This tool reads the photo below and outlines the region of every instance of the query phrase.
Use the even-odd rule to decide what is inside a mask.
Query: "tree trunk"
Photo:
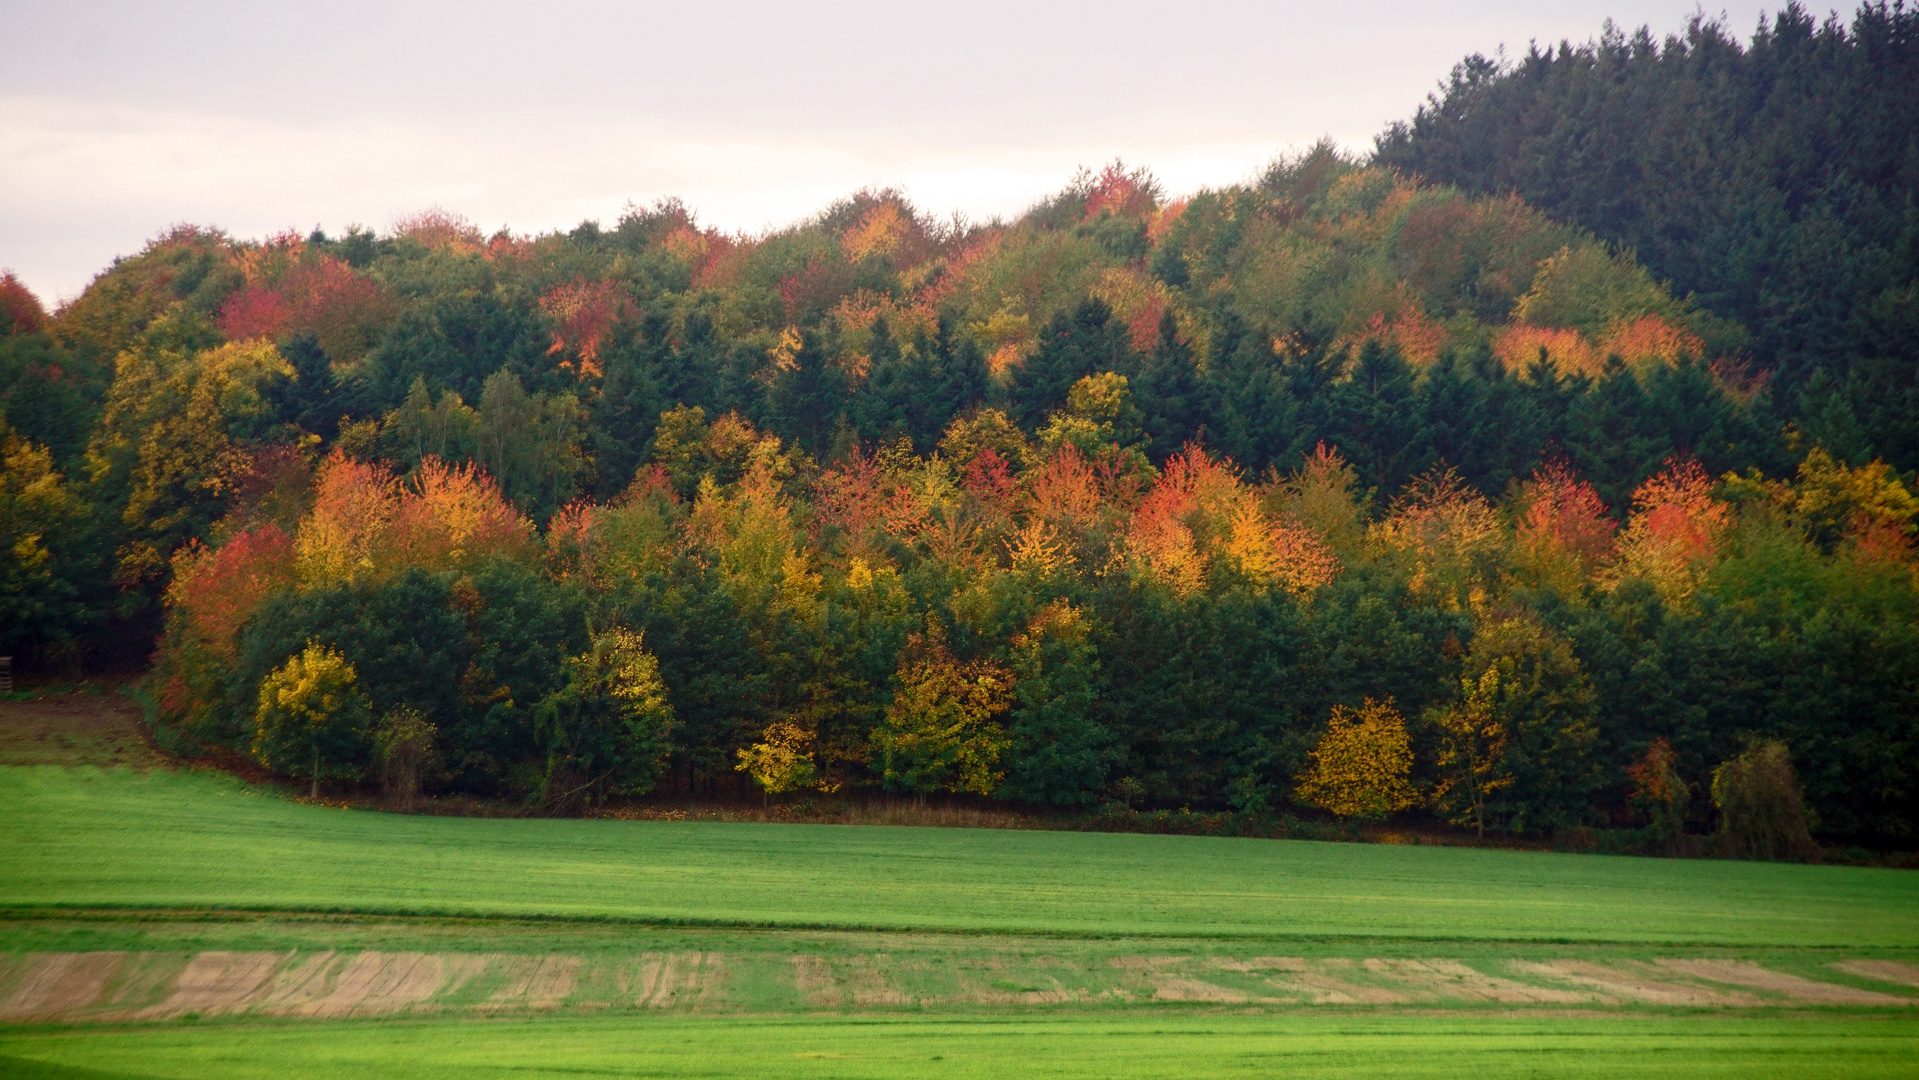
[[[310,798],[317,800],[319,793],[318,785],[320,762],[320,752],[317,743],[314,748],[314,758],[311,773],[311,781]]]

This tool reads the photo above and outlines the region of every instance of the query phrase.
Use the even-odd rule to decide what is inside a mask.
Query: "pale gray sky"
[[[1120,157],[1152,168],[1175,193],[1243,179],[1272,157],[1326,136],[1360,150],[1391,120],[1407,117],[1464,54],[1596,36],[1604,20],[1676,33],[1697,5],[1679,0],[1492,0],[1483,3],[1193,1],[1179,5],[1105,3],[650,3],[338,2],[326,4],[0,0],[0,260],[51,303],[73,296],[101,269],[176,221],[215,225],[241,237],[358,223],[382,229],[400,216],[437,205],[485,227],[533,233],[596,218],[611,224],[624,204],[680,195],[706,224],[747,231],[791,222],[862,186],[899,185],[926,211],[1013,214],[1061,185],[1076,168]],[[1712,7],[1742,39],[1772,3]]]

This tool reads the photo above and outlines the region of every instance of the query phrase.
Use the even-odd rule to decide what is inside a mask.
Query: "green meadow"
[[[155,771],[0,767],[0,904],[12,907],[183,908],[610,919],[664,923],[1113,935],[1273,936],[1898,948],[1919,945],[1919,875],[1883,869],[1587,856],[1495,850],[1061,832],[578,820],[437,818],[330,809],[261,794],[223,777]]]
[[[1919,1075],[1919,964],[1919,874],[1858,868],[1602,857],[1497,850],[1032,831],[405,816],[304,804],[215,773],[0,765],[0,1076],[12,1080],[646,1077],[1619,1077],[1886,1077]]]
[[[203,1027],[144,1030],[0,1034],[0,1073],[16,1080],[331,1080],[342,1076],[362,1080],[528,1080],[579,1076],[872,1078],[915,1077],[1362,1077],[1452,1078],[1587,1077],[1867,1078],[1914,1076],[1919,1026],[1908,1020],[1524,1018],[1363,1018],[1207,1016],[1116,1020],[1056,1019],[745,1018],[665,1019],[639,1024],[614,1019]]]

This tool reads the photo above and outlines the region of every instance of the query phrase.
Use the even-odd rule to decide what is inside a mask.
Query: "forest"
[[[1239,184],[1172,198],[1144,168],[1091,169],[1014,221],[938,220],[892,190],[862,191],[791,227],[749,237],[706,228],[675,200],[550,235],[485,234],[444,210],[369,229],[240,240],[207,227],[175,227],[51,313],[11,275],[0,279],[0,642],[30,672],[141,664],[153,737],[178,754],[248,762],[302,783],[477,796],[562,815],[633,797],[751,799],[884,791],[1081,813],[1103,807],[1421,818],[1514,837],[1611,828],[1656,842],[1713,829],[1768,781],[1803,789],[1804,812],[1753,853],[1803,842],[1910,848],[1919,800],[1919,15],[1870,4],[1844,24],[1788,7],[1744,45],[1715,23],[1462,63],[1441,93],[1361,160],[1323,143]]]

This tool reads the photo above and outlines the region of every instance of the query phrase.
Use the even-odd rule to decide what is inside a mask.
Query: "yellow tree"
[[[814,734],[789,721],[779,719],[766,728],[761,742],[736,752],[739,761],[735,771],[747,772],[768,796],[816,786],[830,791],[831,786],[821,784],[813,752]]]
[[[937,631],[911,637],[898,672],[899,688],[874,736],[888,786],[913,792],[918,797],[939,790],[991,795],[1003,778],[999,759],[1011,742],[998,718],[1012,706],[1012,674],[990,661],[957,662]]]
[[[1501,668],[1490,665],[1479,678],[1462,680],[1463,700],[1431,716],[1441,737],[1437,761],[1443,777],[1434,793],[1435,806],[1450,814],[1453,824],[1471,823],[1483,840],[1486,803],[1492,794],[1511,785],[1514,778],[1504,765],[1510,736],[1498,713]]]
[[[309,641],[301,653],[290,658],[263,681],[259,689],[253,754],[265,766],[296,776],[303,772],[311,780],[310,795],[317,798],[321,778],[357,778],[366,752],[372,712],[370,703],[359,688],[356,670],[339,651]]]
[[[1336,704],[1332,710],[1327,729],[1309,756],[1309,764],[1296,779],[1295,798],[1344,817],[1377,820],[1415,804],[1415,792],[1408,779],[1412,761],[1409,739],[1404,719],[1389,700],[1381,703],[1368,698],[1357,711]]]

